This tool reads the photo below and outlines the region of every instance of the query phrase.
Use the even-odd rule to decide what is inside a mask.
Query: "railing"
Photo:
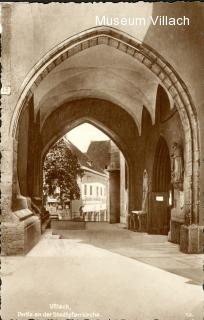
[[[71,213],[70,211],[62,210],[56,210],[55,212],[51,213],[50,214],[50,218],[57,219],[62,219],[73,220],[78,218],[88,222],[104,222],[108,221],[108,217],[107,212],[106,210],[94,211],[79,213]]]
[[[107,222],[108,220],[107,212],[106,210],[102,210],[98,212],[86,212],[82,213],[84,214],[84,220],[88,222]]]
[[[87,196],[83,196],[82,198],[83,202],[89,201],[93,202],[93,201],[105,203],[106,201],[106,197],[100,196],[102,197],[95,197]]]

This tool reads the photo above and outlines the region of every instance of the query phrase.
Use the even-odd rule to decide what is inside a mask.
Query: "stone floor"
[[[24,257],[2,257],[2,268],[1,272],[2,282],[2,320],[21,319],[76,319],[147,320],[160,319],[158,320],[203,319],[204,298],[201,285],[202,281],[202,269],[203,255],[186,255],[180,252],[177,245],[167,242],[167,237],[132,232],[126,229],[121,224],[113,225],[105,223],[87,223],[87,229],[76,231],[62,231],[60,236],[53,236],[49,230],[43,235],[41,241]],[[93,318],[93,312],[100,314]],[[56,304],[53,310],[51,304]]]

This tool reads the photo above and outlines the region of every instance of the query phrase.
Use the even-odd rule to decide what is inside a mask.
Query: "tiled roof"
[[[87,154],[88,158],[92,160],[95,164],[98,167],[103,169],[107,169],[107,168],[110,163],[110,148],[111,148],[110,144],[110,140],[106,140],[104,141],[92,141],[90,144],[86,154]]]
[[[103,168],[100,168],[102,167],[96,165],[93,160],[88,157],[88,155],[82,152],[73,144],[68,140],[65,137],[64,140],[66,143],[68,147],[76,156],[78,160],[80,165],[91,169],[99,172],[102,173],[104,172]]]

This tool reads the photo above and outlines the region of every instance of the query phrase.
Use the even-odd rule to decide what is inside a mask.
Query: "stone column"
[[[123,156],[121,152],[120,153],[120,217],[121,223],[127,224],[125,223],[127,222],[128,206],[127,200],[128,196],[127,179],[127,167],[124,156]]]
[[[119,223],[120,221],[120,170],[115,170],[111,169],[113,170],[109,170],[109,175],[110,193],[110,223]]]
[[[12,222],[13,218],[11,213],[12,203],[13,179],[13,139],[11,138],[12,139],[7,138],[5,142],[3,137],[2,139],[1,146],[1,202],[2,216],[2,220],[6,222]]]
[[[42,169],[43,163],[41,163],[41,143],[40,130],[38,122],[38,120],[35,126],[35,131],[33,149],[34,147],[33,164],[33,178],[32,195],[32,199],[37,206],[41,207],[43,199],[42,198],[43,175]]]
[[[203,180],[203,154],[204,146],[201,138],[201,147],[200,151],[201,161],[199,161],[198,156],[198,149],[194,155],[193,163],[194,171],[200,163],[200,176],[197,175],[193,181],[193,176],[191,176],[191,172],[190,167],[191,169],[192,163],[191,166],[187,162],[186,171],[187,178],[185,178],[190,180],[190,186],[194,182],[195,184],[196,179],[200,178],[200,203],[196,197],[197,195],[197,190],[193,189],[193,198],[191,198],[191,192],[190,188],[185,191],[185,223],[181,226],[180,235],[180,250],[185,253],[203,253],[204,234],[203,231],[203,215],[202,217],[204,206],[203,207],[204,200],[203,199],[204,194],[203,189],[204,191],[203,185],[204,187]],[[198,210],[196,209],[198,205]],[[202,139],[202,133],[201,136]]]
[[[119,223],[120,221],[120,152],[116,145],[112,142],[111,141],[110,148],[110,164],[108,168],[109,174],[109,198],[110,218],[110,223]]]

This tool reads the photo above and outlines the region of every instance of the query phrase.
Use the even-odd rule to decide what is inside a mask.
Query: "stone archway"
[[[39,122],[35,123],[32,118],[34,105],[32,97],[28,104],[21,114],[18,129],[18,133],[15,145],[17,150],[14,160],[13,209],[13,216],[17,214],[24,215],[24,220],[31,216],[31,220],[28,227],[32,230],[29,236],[24,236],[27,231],[27,226],[21,226],[23,233],[22,238],[29,244],[22,249],[26,252],[38,241],[40,234],[36,230],[36,223],[39,229],[39,222],[36,217],[32,218],[32,214],[31,209],[38,209],[39,217],[41,217],[40,211],[42,207],[42,164],[45,156],[51,145],[67,132],[84,121],[91,123],[108,135],[115,143],[122,152],[127,163],[128,179],[127,187],[128,193],[128,206],[131,210],[140,205],[134,197],[135,191],[135,182],[137,179],[137,171],[135,165],[137,157],[137,149],[134,145],[134,141],[139,137],[138,129],[133,118],[122,108],[108,101],[97,99],[85,99],[77,100],[66,103],[50,114],[40,131]],[[115,177],[115,172],[119,168],[111,167],[110,174],[112,177],[112,185],[114,185]],[[33,234],[38,233],[38,235],[32,242]],[[112,216],[112,222],[116,222],[116,219]],[[19,225],[22,224],[21,219]],[[118,210],[111,210],[115,212]],[[114,200],[115,203],[119,204]]]
[[[134,163],[138,161],[137,148],[134,148],[134,142],[139,136],[138,129],[132,117],[122,108],[108,101],[89,98],[91,99],[84,99],[68,102],[62,105],[49,116],[43,126],[40,133],[38,126],[33,127],[32,122],[28,125],[31,129],[31,131],[27,138],[22,134],[18,136],[18,142],[19,146],[29,143],[31,152],[26,159],[26,152],[20,152],[21,148],[18,149],[18,162],[23,168],[25,174],[21,175],[19,170],[18,178],[20,189],[20,193],[14,201],[16,210],[26,209],[26,206],[23,207],[22,198],[20,198],[21,203],[18,201],[19,195],[31,200],[34,204],[41,208],[42,206],[42,189],[43,171],[42,169],[45,156],[52,145],[65,134],[72,129],[82,123],[89,122],[104,132],[116,144],[118,148],[123,154],[126,162],[127,168],[127,205],[132,210],[140,205],[134,197],[135,191],[135,184],[137,171]],[[116,180],[116,176],[121,173],[117,163],[116,166],[112,165],[109,169],[109,175],[111,179],[111,186],[117,186],[117,190],[121,191]],[[112,212],[118,211],[113,209],[115,204],[120,205],[120,201],[115,201],[111,196],[112,202]],[[118,220],[113,218],[114,214],[112,214],[112,222]],[[28,142],[29,136],[32,136],[32,140]],[[26,113],[21,113],[23,118]],[[30,108],[34,107],[30,104]],[[29,169],[27,164],[30,164]],[[114,161],[110,163],[115,164]],[[114,191],[116,188],[112,188]]]
[[[185,202],[186,212],[191,215],[191,221],[198,224],[199,218],[199,209],[198,205],[199,195],[199,146],[198,125],[196,111],[187,88],[182,80],[173,68],[158,52],[125,33],[113,28],[103,26],[90,29],[65,40],[53,49],[40,60],[30,72],[22,85],[22,89],[11,121],[10,131],[13,137],[15,137],[21,111],[25,108],[36,88],[41,82],[54,68],[65,60],[81,51],[94,46],[105,45],[113,47],[123,52],[132,58],[138,60],[154,73],[162,84],[170,94],[179,112],[185,135],[186,165],[188,169],[187,175],[185,181],[185,199],[189,200]]]
[[[32,174],[29,175],[29,180],[33,181],[33,191],[27,196],[40,199],[41,193],[40,186],[42,186],[42,167],[45,156],[51,146],[66,133],[75,127],[85,122],[90,123],[105,133],[116,144],[118,148],[123,154],[126,161],[128,177],[132,177],[128,179],[129,205],[132,209],[139,204],[134,196],[135,190],[134,191],[137,171],[135,167],[135,163],[137,160],[137,148],[131,147],[139,136],[137,127],[131,116],[121,108],[114,104],[104,100],[94,99],[82,99],[67,103],[61,106],[48,117],[41,131],[40,139],[36,145],[40,146],[40,148],[32,147],[36,149],[32,158],[33,168],[29,171],[35,173],[35,177],[32,178]],[[114,123],[112,123],[112,119],[115,119]],[[59,122],[61,126],[57,126]],[[39,134],[35,131],[37,135]]]
[[[198,124],[196,110],[187,88],[180,77],[169,63],[158,53],[155,50],[144,44],[139,42],[134,38],[116,29],[102,26],[85,31],[71,38],[67,39],[52,50],[41,59],[29,73],[22,85],[19,94],[19,98],[15,107],[9,129],[14,148],[13,149],[13,185],[17,181],[16,172],[16,164],[18,156],[18,127],[21,114],[31,105],[33,94],[43,79],[57,66],[65,60],[81,51],[86,50],[94,46],[107,45],[119,50],[130,57],[130,59],[135,59],[141,63],[153,73],[172,98],[179,113],[185,137],[185,147],[186,173],[184,181],[184,187],[185,209],[186,215],[190,217],[191,224],[198,224],[199,220],[199,159],[200,155],[199,148]],[[190,241],[190,233],[183,231],[184,237],[183,242]],[[129,175],[134,175],[134,170],[130,170]],[[134,189],[133,185],[129,187]]]
[[[41,157],[36,160],[36,165],[40,168],[38,178],[35,182],[37,189],[37,194],[35,195],[35,199],[42,199],[42,206],[44,206],[42,194],[43,192],[42,188],[43,184],[43,166],[45,158],[51,147],[60,139],[74,129],[83,124],[89,124],[103,132],[111,140],[102,142],[108,142],[109,146],[109,163],[106,169],[108,173],[106,202],[107,208],[107,213],[106,214],[107,220],[103,220],[110,223],[121,223],[121,216],[124,218],[123,223],[125,223],[126,219],[125,213],[121,209],[124,200],[121,200],[121,193],[127,195],[126,199],[127,212],[129,206],[133,204],[133,190],[129,191],[131,187],[133,176],[131,173],[132,180],[128,179],[130,170],[134,173],[134,166],[127,151],[124,147],[124,143],[115,130],[103,123],[103,119],[100,121],[89,112],[86,116],[77,115],[76,120],[71,117],[66,117],[66,125],[64,122],[62,127],[58,130],[50,140],[44,141],[45,145],[42,145]],[[126,165],[126,189],[121,183],[120,174],[121,176],[121,157]],[[45,137],[49,135],[45,124],[43,135]],[[51,123],[53,124],[54,117],[50,117],[53,119],[48,119],[47,124]],[[78,104],[82,101],[73,101],[71,105]],[[99,153],[102,158],[104,153]],[[101,102],[96,100],[97,104]],[[55,116],[59,114],[56,112]],[[37,204],[41,206],[40,202]],[[132,195],[131,199],[129,195]],[[91,219],[86,221],[92,221]]]

